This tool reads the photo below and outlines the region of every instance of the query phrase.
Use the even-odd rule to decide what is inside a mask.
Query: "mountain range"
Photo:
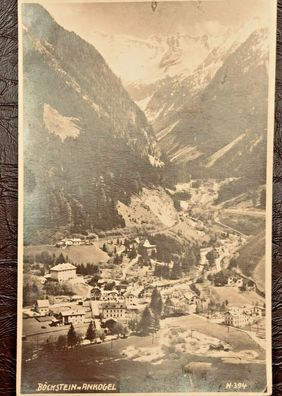
[[[44,241],[60,229],[71,233],[123,227],[126,223],[116,207],[118,203],[128,204],[133,194],[137,194],[145,187],[172,187],[178,180],[185,181],[189,178],[231,178],[233,184],[225,199],[240,195],[248,185],[255,190],[265,184],[265,168],[267,119],[268,59],[268,34],[265,29],[255,30],[251,24],[236,31],[230,30],[219,36],[193,36],[177,33],[173,36],[154,35],[145,40],[120,35],[112,36],[96,32],[91,44],[60,26],[42,6],[27,3],[23,8],[24,78],[25,234],[26,242]],[[133,64],[126,64],[129,58]]]
[[[230,30],[222,37],[209,37],[205,42],[204,51],[201,52],[202,41],[198,42],[199,47],[196,53],[201,53],[203,58],[196,56],[197,62],[184,69],[185,57],[177,61],[177,54],[169,72],[162,71],[162,77],[148,84],[138,82],[129,84],[127,88],[132,97],[144,111],[155,132],[159,147],[178,168],[178,176],[185,181],[190,174],[195,178],[238,178],[238,189],[234,188],[234,194],[241,194],[248,183],[256,189],[265,183],[265,161],[261,160],[266,157],[268,90],[268,31],[264,28],[256,29],[250,24],[235,31]],[[184,49],[178,53],[186,53]],[[179,46],[183,45],[180,39]],[[178,71],[174,68],[177,64]]]
[[[25,165],[25,210],[26,240],[39,238],[43,230],[48,229],[50,233],[61,228],[76,232],[97,229],[108,229],[124,225],[124,220],[118,213],[116,206],[117,201],[127,202],[132,194],[140,191],[144,185],[162,184],[169,173],[156,143],[154,133],[144,114],[134,102],[97,50],[74,33],[65,30],[59,26],[46,10],[38,5],[30,4],[23,7],[24,43],[24,123],[25,143],[24,147]]]
[[[265,30],[255,31],[255,32],[232,53],[228,56],[208,83],[195,91],[193,87],[199,73],[199,67],[193,76],[181,81],[165,84],[161,87],[162,93],[158,92],[153,96],[165,96],[171,95],[174,99],[169,110],[159,111],[153,123],[160,146],[168,155],[171,160],[179,163],[188,162],[191,172],[200,174],[214,169],[213,175],[221,176],[222,165],[224,164],[223,175],[239,176],[254,171],[252,164],[257,157],[259,169],[266,165],[260,160],[266,156],[262,152],[266,146],[268,81],[267,76],[267,69],[268,53],[266,48],[267,34]],[[152,112],[153,100],[159,101],[153,97],[147,106],[146,112]],[[205,65],[210,57],[203,64],[204,74],[209,67]],[[256,168],[256,173],[260,173]]]

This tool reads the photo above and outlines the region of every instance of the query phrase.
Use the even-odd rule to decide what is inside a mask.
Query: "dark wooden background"
[[[0,396],[7,396],[15,394],[16,363],[16,320],[17,298],[16,294],[17,284],[17,143],[18,139],[17,124],[17,101],[18,97],[17,90],[17,58],[18,54],[17,29],[17,0],[0,0],[0,151]],[[274,176],[273,221],[273,377],[274,387],[273,396],[282,395],[282,0],[278,0],[277,55],[276,100],[276,112]]]

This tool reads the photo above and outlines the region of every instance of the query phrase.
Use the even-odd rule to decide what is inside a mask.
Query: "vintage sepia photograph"
[[[45,394],[145,393],[150,394],[271,394],[271,229],[276,7],[276,0],[159,1],[19,1],[20,69],[20,177],[18,349],[17,376],[18,395]]]

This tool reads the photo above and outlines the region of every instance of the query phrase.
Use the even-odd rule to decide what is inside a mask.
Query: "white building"
[[[110,291],[105,291],[105,289],[102,293],[101,298],[102,301],[109,302],[117,302],[121,300],[121,297],[120,297],[118,292],[114,290]]]
[[[85,309],[82,308],[74,310],[70,309],[63,311],[60,312],[59,317],[63,325],[67,325],[72,323],[75,324],[80,324],[85,322]]]
[[[154,290],[154,287],[151,285],[147,286],[145,286],[140,292],[138,296],[138,298],[149,299],[151,298],[153,290]]]
[[[77,246],[82,245],[84,242],[79,238],[73,238],[72,241],[72,245]]]
[[[157,246],[155,245],[150,244],[149,240],[147,238],[143,244],[143,250],[144,248],[147,252],[150,257],[151,255],[153,250],[155,250]]]
[[[56,265],[50,269],[51,279],[56,280],[60,283],[62,283],[70,279],[72,279],[76,277],[76,267],[69,263],[62,263],[64,264],[60,264]]]
[[[45,299],[47,300],[37,300],[35,305],[35,309],[39,314],[43,316],[48,315],[50,311],[50,307],[49,300]]]
[[[90,301],[90,305],[92,313],[92,318],[96,319],[100,317],[101,311],[101,302],[99,301]]]
[[[131,291],[127,291],[124,295],[126,305],[132,305],[137,304],[138,300],[138,292]]]
[[[63,246],[61,245],[68,246],[77,246],[85,244],[85,241],[84,241],[79,238],[63,238],[59,243],[58,241],[57,246]]]
[[[199,304],[200,300],[200,299],[196,294],[191,291],[187,292],[184,295],[185,298],[190,305],[195,305]]]
[[[249,324],[250,322],[249,318],[248,317],[245,313],[240,313],[234,314],[236,313],[227,312],[225,315],[224,321],[225,325],[232,326],[240,328],[245,326]]]
[[[243,285],[243,278],[238,277],[234,276],[229,276],[227,282],[227,286],[234,287],[236,287],[241,288]]]
[[[254,306],[253,311],[255,312],[253,313],[260,317],[265,316],[265,307],[261,306]]]
[[[211,247],[207,247],[205,248],[201,248],[200,251],[200,260],[199,264],[200,266],[204,266],[209,264],[207,259],[207,255],[212,249]]]
[[[126,305],[123,303],[103,303],[101,309],[102,307],[102,314],[104,319],[114,318],[115,319],[124,319],[126,318],[127,310]]]

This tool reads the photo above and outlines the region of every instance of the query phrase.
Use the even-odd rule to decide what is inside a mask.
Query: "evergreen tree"
[[[154,330],[154,319],[151,311],[148,306],[147,306],[143,312],[141,319],[138,325],[138,330],[144,334],[148,334]]]
[[[159,330],[160,328],[160,319],[159,315],[155,314],[153,315],[152,326],[152,331],[155,332]]]
[[[151,255],[151,257],[154,261],[157,257],[157,253],[155,249],[153,249]]]
[[[154,272],[154,276],[161,277],[162,277],[162,265],[158,264],[156,264],[155,267]]]
[[[130,319],[128,323],[128,326],[131,331],[136,331],[138,327],[138,324],[137,319]]]
[[[181,278],[182,274],[181,268],[179,262],[174,262],[170,277],[171,277],[171,279],[175,280]]]
[[[226,306],[225,302],[222,302],[220,310],[223,312],[225,312],[226,308]]]
[[[155,287],[153,290],[151,298],[150,306],[149,306],[153,313],[159,317],[161,316],[163,308],[163,303],[161,295],[157,288]]]
[[[197,304],[196,306],[195,313],[197,314],[201,314],[203,312],[203,308],[201,304]]]
[[[130,260],[132,260],[137,257],[137,252],[135,246],[133,246],[131,251],[129,252],[128,256]]]
[[[78,337],[73,325],[72,323],[71,325],[68,332],[67,337],[67,342],[68,346],[73,347],[78,344]]]
[[[215,252],[212,250],[208,252],[206,256],[207,259],[210,265],[213,265],[215,262]]]
[[[164,316],[167,317],[172,315],[170,314],[172,314],[174,310],[174,306],[171,299],[169,298],[171,297],[167,297],[167,298],[164,305]]]
[[[66,260],[63,254],[61,252],[60,254],[56,260],[56,264],[61,264],[66,262]]]
[[[27,283],[28,284],[24,285],[23,290],[23,302],[24,306],[29,305],[30,305],[34,302],[32,298],[31,297],[31,288],[29,284]]]
[[[95,323],[94,325],[92,320],[89,324],[86,334],[86,339],[92,342],[96,337],[95,327]]]
[[[76,268],[77,275],[78,274],[84,275],[83,274],[83,270],[84,266],[82,264],[78,264]]]
[[[237,267],[238,263],[237,264],[237,259],[234,257],[232,257],[230,261],[229,266],[230,269],[235,268]]]
[[[119,264],[120,262],[120,258],[118,254],[116,254],[113,260],[114,265],[115,264]]]
[[[128,249],[130,247],[130,243],[128,239],[125,239],[124,244],[124,246]]]
[[[57,341],[56,345],[57,349],[61,350],[65,348],[67,345],[67,337],[64,335],[60,335],[57,340]]]
[[[181,267],[184,273],[185,271],[185,273],[189,272],[190,268],[190,264],[188,259],[186,258],[188,257],[184,257],[184,258],[181,264]]]
[[[30,285],[28,284],[24,286],[23,291],[23,295],[24,305],[33,305],[36,301],[37,300],[43,298],[43,296],[41,292],[39,290],[36,284]]]
[[[165,279],[169,279],[170,277],[170,269],[168,265],[166,264],[167,265],[163,266],[162,271],[162,277]]]
[[[38,292],[38,287],[34,282],[32,285],[32,290],[31,288],[32,293],[37,294]]]

